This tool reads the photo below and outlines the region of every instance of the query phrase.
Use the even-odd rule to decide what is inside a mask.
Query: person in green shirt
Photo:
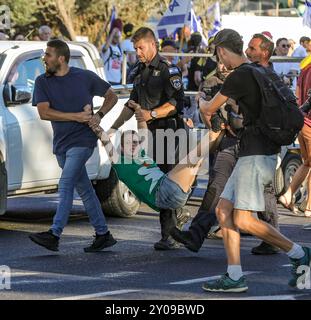
[[[187,156],[170,171],[167,174],[163,173],[153,159],[147,156],[141,145],[142,142],[138,133],[132,130],[124,131],[121,136],[121,154],[117,152],[110,140],[109,134],[102,129],[99,125],[90,125],[105,147],[113,168],[116,172],[118,177],[135,195],[138,199],[157,211],[161,209],[175,209],[182,208],[186,203],[191,191],[191,187],[194,182],[199,169],[209,148],[209,134],[204,135],[200,142],[194,149],[189,152]],[[138,123],[138,130],[147,129],[147,125],[143,116],[140,105],[131,100],[127,103],[129,107],[135,115]]]

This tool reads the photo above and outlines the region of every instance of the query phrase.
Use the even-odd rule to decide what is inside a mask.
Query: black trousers
[[[189,229],[194,240],[198,246],[202,246],[203,242],[211,228],[217,221],[215,210],[219,200],[219,198],[237,162],[237,152],[234,147],[218,152],[214,164],[210,173],[210,178],[207,189],[203,198],[203,200],[197,214],[193,220]],[[265,195],[266,211],[258,213],[258,218],[270,224],[276,228],[278,228],[278,217],[276,199],[273,187],[271,186],[265,188]]]
[[[167,173],[175,167],[175,163],[168,163],[170,158],[175,159],[176,152],[178,148],[178,139],[175,143],[175,148],[167,148],[167,141],[164,142],[162,146],[156,137],[156,130],[161,129],[165,130],[169,128],[175,130],[177,129],[177,124],[175,119],[162,119],[159,121],[155,121],[148,125],[148,129],[152,132],[153,138],[153,157],[156,162],[156,157],[159,151],[163,152],[164,158],[164,163],[158,163],[159,168],[165,173]],[[161,209],[159,215],[160,219],[161,231],[161,237],[164,241],[169,237],[169,233],[171,229],[177,225],[177,217],[176,215],[178,210]]]

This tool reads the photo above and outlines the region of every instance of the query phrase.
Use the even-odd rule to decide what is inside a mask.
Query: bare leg
[[[180,163],[175,166],[168,174],[169,178],[175,182],[181,187],[184,192],[188,192],[194,182],[199,169],[203,161],[203,158],[214,145],[217,141],[218,137],[220,136],[221,132],[217,132],[209,131],[202,139],[200,143],[192,150],[189,153],[186,158],[182,159]]]
[[[233,213],[233,204],[229,201],[225,199],[220,199],[216,209],[217,218],[221,227],[222,231],[223,240],[226,252],[227,253],[228,265],[241,265],[240,256],[240,234],[238,230],[234,224]]]
[[[297,170],[289,187],[285,193],[280,198],[280,200],[285,206],[289,206],[292,201],[293,196],[305,179],[309,172],[310,168],[310,167],[303,165],[301,165],[298,170]]]
[[[277,230],[267,223],[257,219],[253,217],[251,211],[234,210],[234,223],[238,228],[259,238],[266,242],[271,244],[282,249],[283,251],[287,252],[291,250],[293,246],[293,242],[288,239],[284,236]]]

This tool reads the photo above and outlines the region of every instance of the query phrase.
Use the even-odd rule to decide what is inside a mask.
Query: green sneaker
[[[290,259],[290,260],[292,264],[292,269],[291,274],[292,272],[292,278],[288,283],[289,286],[294,287],[301,289],[304,289],[299,287],[299,285],[303,285],[308,275],[308,271],[310,274],[311,260],[311,248],[306,247],[302,247],[305,253],[304,257],[300,259]],[[298,267],[303,267],[310,268],[307,270],[297,270],[301,268]]]
[[[220,279],[206,282],[203,286],[202,285],[203,290],[210,292],[236,292],[236,293],[240,292],[244,292],[248,290],[248,287],[246,281],[246,279],[243,275],[239,280],[235,281],[233,280],[229,277],[228,273],[224,274]]]

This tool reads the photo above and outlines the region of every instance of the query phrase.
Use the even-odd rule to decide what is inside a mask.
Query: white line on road
[[[218,276],[214,276],[202,278],[193,279],[182,281],[175,282],[171,282],[170,285],[184,285],[196,283],[199,283],[212,280],[216,280],[220,278],[222,276],[220,275],[216,275]],[[255,274],[257,273],[261,273],[263,272],[255,271],[247,271],[242,273],[245,275]]]
[[[67,297],[52,299],[53,300],[78,300],[93,299],[107,296],[122,295],[122,294],[135,293],[142,291],[143,290],[118,290],[114,291],[102,292],[92,294],[82,295],[77,296]]]

